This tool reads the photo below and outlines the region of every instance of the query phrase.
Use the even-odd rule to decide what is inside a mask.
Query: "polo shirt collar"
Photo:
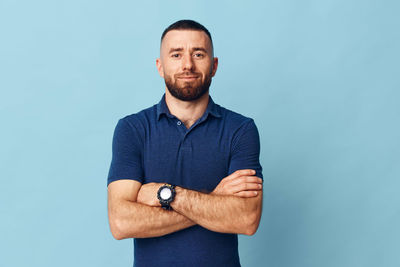
[[[209,115],[211,115],[217,118],[218,118],[222,117],[220,107],[219,105],[215,104],[211,97],[212,96],[209,96],[209,100],[207,108],[205,112],[202,117],[206,118]],[[164,114],[168,117],[172,118],[175,116],[170,113],[170,112],[166,103],[165,98],[165,93],[157,105],[157,119],[159,120],[161,115]]]

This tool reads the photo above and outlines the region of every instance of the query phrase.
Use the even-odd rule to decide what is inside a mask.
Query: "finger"
[[[242,176],[237,178],[226,182],[226,186],[232,186],[237,185],[243,183],[253,183],[262,184],[262,179],[259,178],[255,176]]]
[[[253,183],[262,184],[262,180],[260,178],[253,176],[242,176],[233,179],[224,181],[221,183],[225,188],[235,186],[244,183]]]
[[[242,176],[249,176],[254,175],[256,174],[255,170],[249,169],[241,169],[243,170],[239,170],[234,173],[234,175],[235,173],[237,177]]]
[[[237,192],[249,190],[260,190],[262,189],[262,185],[257,183],[242,183],[230,188],[231,192],[237,193]]]
[[[243,170],[238,170],[233,173],[230,175],[224,178],[224,179],[229,180],[235,179],[242,176],[249,176],[254,175],[257,173],[253,170],[251,169],[241,169]]]
[[[252,197],[256,197],[258,194],[258,192],[256,191],[240,191],[242,192],[238,192],[234,194],[235,196],[248,198]]]

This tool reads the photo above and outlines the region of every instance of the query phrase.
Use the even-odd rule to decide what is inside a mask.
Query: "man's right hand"
[[[242,197],[254,197],[258,195],[258,191],[262,191],[262,179],[255,176],[256,172],[250,169],[245,169],[241,170],[238,170],[226,177],[222,179],[215,189],[210,194],[223,195],[232,195]]]

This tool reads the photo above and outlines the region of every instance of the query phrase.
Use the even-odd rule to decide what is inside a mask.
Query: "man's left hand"
[[[157,193],[159,189],[164,183],[148,183],[146,184],[142,184],[142,185],[138,193],[137,202],[140,203],[150,206],[158,207],[162,207],[157,197]]]

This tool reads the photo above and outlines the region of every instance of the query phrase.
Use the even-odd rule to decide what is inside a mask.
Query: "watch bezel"
[[[175,187],[174,185],[168,184],[164,184],[158,189],[157,196],[162,207],[163,208],[169,210],[171,209],[170,204],[174,199],[176,194]],[[161,192],[164,188],[168,188],[171,192],[171,196],[167,199],[163,199],[161,196]]]

